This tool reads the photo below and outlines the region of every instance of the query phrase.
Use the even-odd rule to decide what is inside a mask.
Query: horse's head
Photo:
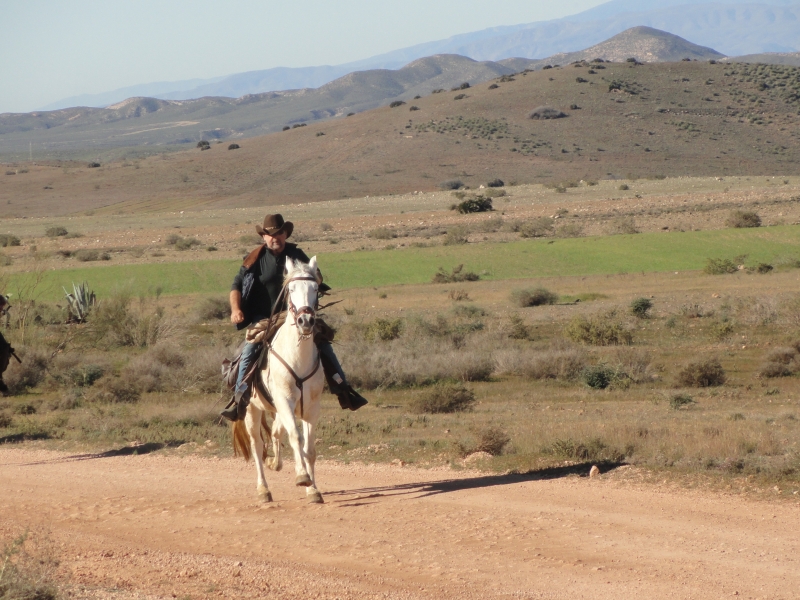
[[[318,269],[315,255],[308,264],[298,261],[294,261],[290,258],[286,258],[286,276],[285,281],[288,309],[301,335],[308,336],[312,334],[316,319],[316,310],[318,299],[319,286],[321,278]]]

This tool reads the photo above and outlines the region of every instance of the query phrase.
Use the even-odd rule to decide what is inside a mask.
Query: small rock
[[[406,465],[405,461],[402,460],[398,458],[392,460],[392,464],[402,467]]]
[[[595,465],[593,465],[590,470],[589,475],[590,479],[596,477],[600,475],[600,471],[598,467]]]
[[[490,453],[483,451],[478,451],[480,452],[475,452],[467,456],[464,460],[464,464],[471,464],[483,460],[491,459],[493,457]]]

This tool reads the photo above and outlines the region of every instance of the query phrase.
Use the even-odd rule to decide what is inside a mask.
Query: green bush
[[[752,211],[747,211],[735,210],[727,218],[725,223],[728,227],[737,228],[749,228],[760,227],[762,222],[758,214]]]
[[[477,196],[472,198],[467,199],[453,207],[458,213],[463,214],[475,213],[491,211],[493,210],[492,204],[492,200],[483,196]]]
[[[55,238],[56,237],[67,236],[68,232],[66,228],[59,226],[54,227],[47,228],[45,233],[47,237]]]
[[[714,258],[708,258],[706,265],[703,270],[704,273],[713,275],[724,274],[730,274],[735,273],[739,270],[737,264],[730,259]]]
[[[701,358],[689,363],[678,373],[677,380],[678,384],[685,387],[711,387],[723,385],[726,381],[726,374],[721,364],[717,358]]]
[[[617,345],[630,345],[633,341],[633,334],[618,319],[614,310],[608,313],[594,315],[590,317],[579,315],[573,318],[565,328],[566,337],[577,343],[602,346]]]
[[[686,394],[675,394],[670,397],[670,408],[677,410],[687,407],[696,402],[690,395]]]
[[[372,341],[376,339],[387,341],[393,340],[399,338],[403,329],[403,321],[400,319],[393,320],[378,318],[367,326],[364,334],[366,339]]]
[[[456,179],[452,179],[444,181],[440,184],[440,188],[447,190],[456,190],[464,186],[463,181]]]
[[[0,247],[20,246],[21,242],[20,238],[14,235],[10,234],[0,234]]]
[[[462,263],[452,269],[451,273],[446,273],[441,266],[432,279],[432,283],[451,283],[467,281],[477,281],[481,278],[476,273],[468,271],[464,272]]]
[[[476,401],[474,393],[461,384],[449,384],[438,384],[426,390],[413,400],[410,407],[415,413],[433,414],[463,412],[471,410]]]
[[[608,365],[602,363],[595,365],[589,366],[584,369],[581,375],[582,379],[587,386],[593,389],[607,389],[618,377],[617,371]]]
[[[449,229],[446,234],[443,244],[447,246],[450,245],[459,245],[468,243],[469,230],[465,227],[461,226],[457,226]]]
[[[554,225],[554,220],[549,217],[541,217],[525,222],[519,226],[519,232],[521,237],[526,238],[530,238],[545,237],[553,233]]]
[[[647,298],[642,297],[636,299],[631,302],[630,307],[630,312],[635,316],[643,319],[648,317],[648,311],[652,308],[653,304],[651,300]]]
[[[556,304],[560,296],[544,288],[540,287],[533,289],[524,289],[511,291],[511,299],[514,304],[523,308],[527,307]]]

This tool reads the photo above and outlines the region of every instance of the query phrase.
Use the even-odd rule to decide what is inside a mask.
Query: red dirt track
[[[267,473],[275,503],[262,506],[255,497],[255,467],[229,459],[168,455],[77,455],[5,446],[0,448],[0,532],[5,538],[24,527],[48,532],[56,545],[72,597],[85,598],[367,598],[501,598],[581,599],[752,598],[788,599],[800,596],[799,557],[800,503],[776,499],[757,501],[739,496],[642,483],[635,468],[625,467],[596,478],[566,476],[557,470],[537,476],[499,475],[378,465],[370,466],[319,461],[316,477],[327,502],[323,505],[306,504],[303,489],[294,487],[292,463],[279,473]]]

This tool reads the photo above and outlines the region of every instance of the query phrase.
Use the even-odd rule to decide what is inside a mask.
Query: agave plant
[[[89,312],[90,308],[96,304],[96,296],[89,288],[88,284],[85,282],[78,286],[73,282],[73,293],[70,293],[63,287],[67,299],[69,312],[69,322],[85,323]]]

